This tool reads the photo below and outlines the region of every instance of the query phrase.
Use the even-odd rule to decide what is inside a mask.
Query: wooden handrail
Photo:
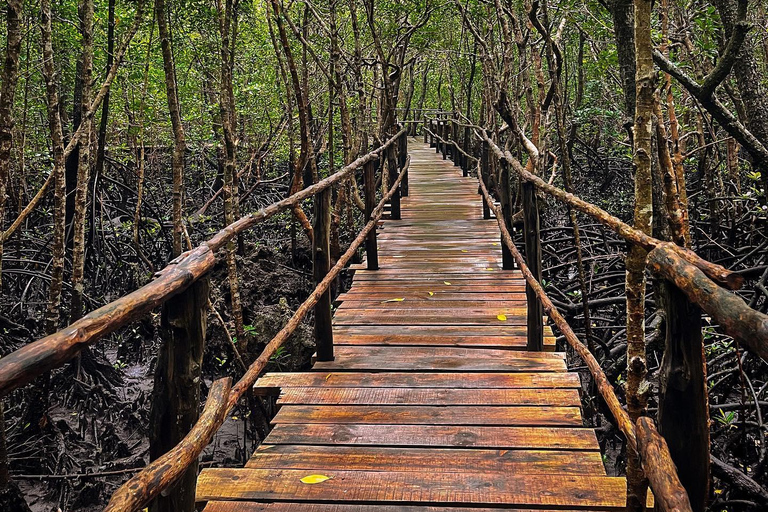
[[[334,174],[305,189],[249,215],[243,217],[223,229],[207,241],[178,257],[157,273],[154,280],[137,290],[91,312],[64,329],[27,345],[0,359],[0,397],[29,382],[39,375],[61,365],[75,356],[83,349],[95,343],[107,335],[141,317],[176,294],[184,290],[214,267],[216,261],[215,252],[238,234],[256,225],[283,211],[293,207],[310,197],[342,180],[368,162],[376,159],[405,132],[405,127],[376,149],[357,159]]]
[[[265,347],[240,380],[230,390],[227,381],[227,394],[223,396],[218,392],[212,403],[216,404],[217,415],[203,413],[200,419],[188,434],[178,445],[141,471],[117,490],[106,507],[104,512],[136,512],[176,481],[193,461],[200,455],[210,439],[204,443],[195,440],[203,440],[202,433],[215,433],[237,403],[254,384],[274,354],[291,335],[352,258],[371,230],[375,229],[377,223],[383,214],[385,203],[394,195],[409,168],[410,156],[404,167],[390,189],[383,197],[371,214],[370,220],[361,230],[345,252],[308,297],[298,308],[286,324]],[[205,408],[211,401],[210,395]]]
[[[567,341],[587,365],[599,391],[631,448],[636,451],[640,445],[646,449],[644,453],[650,455],[641,459],[646,476],[662,510],[669,512],[687,512],[692,510],[687,495],[678,477],[668,449],[662,438],[661,443],[654,435],[659,436],[649,419],[642,419],[644,428],[639,432],[622,406],[615,392],[596,359],[589,350],[577,337],[568,323],[551,301],[538,280],[534,277],[521,254],[517,249],[505,224],[500,210],[493,201],[482,179],[478,180],[485,202],[494,213],[505,244],[512,254],[529,286],[535,291],[536,295],[543,305],[544,311],[556,325]]]
[[[742,298],[720,287],[706,276],[701,270],[684,259],[675,251],[666,246],[659,246],[648,254],[648,266],[656,274],[670,281],[687,296],[689,300],[711,316],[727,335],[731,336],[750,351],[768,361],[768,316],[749,307]]]
[[[702,258],[694,252],[671,243],[660,240],[648,235],[630,226],[604,210],[576,196],[550,184],[525,169],[519,161],[507,151],[501,150],[487,134],[483,128],[474,127],[481,139],[486,141],[499,159],[503,159],[509,163],[522,180],[531,183],[541,190],[557,200],[568,204],[579,211],[588,215],[613,231],[627,241],[640,246],[649,251],[661,246],[668,247],[684,259],[697,267],[715,281],[731,290],[737,290],[743,285],[744,277],[738,273],[706,260]]]

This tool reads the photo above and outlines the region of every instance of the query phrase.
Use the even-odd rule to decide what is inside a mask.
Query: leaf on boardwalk
[[[469,251],[465,250],[461,250],[462,253],[466,253]]]
[[[428,293],[429,296],[434,296],[434,292],[430,291]]]
[[[323,475],[317,474],[313,474],[304,477],[299,480],[305,484],[316,484],[321,483],[330,479],[330,477]]]
[[[446,281],[444,281],[444,284],[450,286],[451,284],[450,282]]]
[[[401,302],[405,300],[405,298],[394,298],[386,300],[380,302],[382,303]]]
[[[497,246],[500,244],[497,242],[493,242],[492,244],[493,246]]]
[[[487,271],[493,271],[494,269],[490,267],[486,268]]]
[[[506,321],[507,319],[506,315],[504,314],[498,314],[497,317],[498,320],[502,321]]]

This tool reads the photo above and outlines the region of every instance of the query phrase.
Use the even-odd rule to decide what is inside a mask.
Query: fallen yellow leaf
[[[492,271],[495,269],[488,267],[490,268],[486,268],[487,271]]]
[[[323,475],[317,474],[313,474],[304,477],[299,480],[305,484],[316,484],[321,483],[330,479],[330,477]]]
[[[502,314],[498,314],[497,317],[498,320],[502,321],[506,321],[507,319],[506,315]]]
[[[444,281],[444,284],[450,286],[451,284],[450,282],[446,281]]]
[[[430,291],[428,292],[429,296],[434,296],[434,292]]]
[[[402,298],[392,298],[394,299],[390,299],[382,301],[381,302],[381,303],[400,302],[404,301],[406,299]]]
[[[493,246],[497,246],[500,244],[496,242],[493,242],[492,244]]]
[[[462,253],[466,253],[469,251],[465,250],[461,250]]]

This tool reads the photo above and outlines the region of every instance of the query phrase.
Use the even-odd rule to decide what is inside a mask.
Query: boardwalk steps
[[[310,373],[268,373],[256,383],[256,393],[280,396],[272,430],[243,469],[205,469],[198,479],[198,500],[208,502],[205,512],[479,512],[489,510],[624,510],[626,491],[624,478],[607,477],[594,431],[583,426],[580,408],[578,375],[567,373],[563,354],[554,352],[554,337],[547,326],[544,352],[525,352],[526,334],[525,282],[518,271],[503,271],[495,220],[484,221],[476,184],[426,146],[411,139],[410,196],[402,199],[402,221],[384,221],[379,233],[379,271],[357,270],[351,290],[340,296],[334,319],[335,361],[315,363]],[[328,476],[322,483],[306,484],[300,479],[312,474]]]

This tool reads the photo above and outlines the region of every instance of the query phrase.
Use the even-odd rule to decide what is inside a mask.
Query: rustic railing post
[[[512,231],[512,211],[510,181],[510,174],[509,163],[505,160],[500,160],[501,167],[499,189],[499,200],[501,205],[504,222],[508,230]],[[502,267],[505,271],[514,269],[514,258],[511,252],[504,242],[502,235],[501,245],[502,249]]]
[[[330,250],[329,246],[330,238],[331,204],[332,188],[328,187],[317,194],[314,199],[313,246],[313,276],[315,285],[319,284],[325,277],[330,268]],[[329,287],[319,298],[314,308],[315,318],[314,330],[318,361],[334,361],[331,304],[331,291]]]
[[[428,130],[427,132],[428,124],[428,119],[426,115],[427,114],[424,114],[423,119],[423,134],[424,140],[422,141],[426,144],[428,141]]]
[[[172,299],[164,303],[161,310],[161,324],[162,342],[155,371],[150,417],[150,459],[155,460],[176,446],[192,428],[199,418],[201,370],[206,334],[209,285],[208,278],[204,276]],[[153,512],[193,511],[195,507],[195,494],[198,465],[195,461],[168,493],[157,498],[149,508]]]
[[[401,173],[405,166],[407,161],[408,151],[408,139],[406,134],[402,134],[398,144],[398,165]],[[406,173],[401,181],[400,187],[400,193],[402,197],[407,197],[409,193],[408,173]]]
[[[376,185],[375,170],[373,161],[370,161],[365,164],[363,169],[364,181],[365,209],[365,222],[367,223],[371,220],[372,213],[376,205]],[[377,239],[376,229],[371,229],[366,237],[365,248],[368,270],[379,270],[378,262]]]
[[[489,161],[490,157],[489,146],[487,142],[483,141],[481,148],[480,175],[479,177],[487,187],[489,182],[488,177],[490,171],[489,168]],[[483,219],[487,220],[491,218],[489,205],[486,202],[482,197],[482,192],[478,185],[479,193],[481,194],[483,213]]]
[[[467,155],[473,154],[471,150],[472,146],[470,129],[467,125],[464,130],[463,145],[463,149]],[[471,164],[470,158],[465,155],[463,159],[463,166],[462,164],[463,176],[465,177],[469,176],[469,172]]]
[[[541,282],[541,255],[540,232],[538,201],[535,187],[532,183],[524,182],[522,188],[525,251],[526,261],[532,274],[537,281]],[[527,351],[541,351],[543,347],[543,308],[535,292],[530,286],[526,284],[527,310]]]
[[[390,185],[395,183],[398,177],[398,168],[396,152],[397,151],[396,144],[392,144],[387,149],[388,182]],[[401,220],[401,210],[400,206],[401,192],[399,185],[398,187],[390,198],[390,220]]]
[[[447,161],[448,155],[448,124],[449,122],[446,116],[442,123],[441,136],[443,141],[442,144],[442,159]]]
[[[440,153],[442,149],[441,145],[443,145],[438,137],[441,137],[441,126],[442,120],[441,122],[439,115],[434,122],[434,128],[433,132],[434,134],[433,139],[434,143],[434,147],[436,151],[436,155]]]
[[[451,123],[451,136],[453,143],[451,150],[452,154],[452,158],[455,166],[460,166],[462,156],[460,151],[458,150],[459,146],[460,137],[458,135],[458,129],[456,120],[452,118]]]
[[[690,302],[687,296],[671,282],[663,280],[660,300],[665,311],[666,335],[664,355],[661,363],[658,420],[660,432],[666,441],[673,461],[677,467],[679,478],[688,494],[693,512],[704,512],[709,494],[710,464],[709,410],[708,405],[706,363],[704,358],[701,313],[700,308]]]

